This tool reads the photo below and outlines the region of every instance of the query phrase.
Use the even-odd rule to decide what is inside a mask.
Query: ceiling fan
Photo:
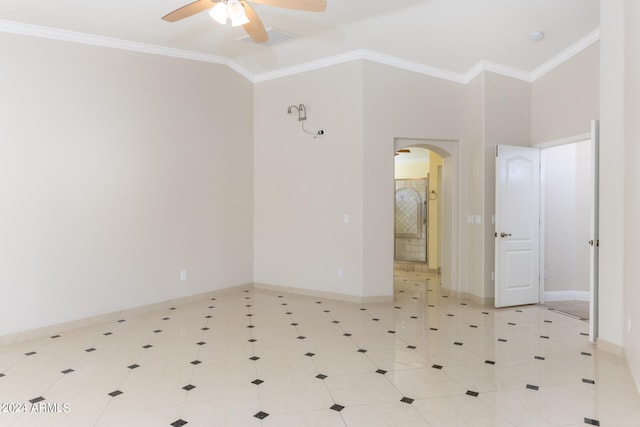
[[[233,26],[242,26],[251,38],[257,43],[263,43],[268,41],[268,36],[264,26],[258,16],[250,5],[250,2],[246,0],[196,0],[169,13],[161,18],[169,22],[174,22],[191,16],[203,11],[211,9],[210,14],[214,19],[222,24],[226,23],[227,19],[231,20]],[[253,3],[288,9],[307,11],[324,11],[326,8],[326,0],[250,0]]]

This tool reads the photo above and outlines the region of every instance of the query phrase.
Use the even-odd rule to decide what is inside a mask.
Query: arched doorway
[[[441,168],[438,179],[433,180],[438,182],[437,188],[430,187],[426,195],[427,200],[436,197],[438,209],[438,239],[437,247],[427,248],[427,259],[429,251],[437,251],[437,263],[442,287],[454,293],[459,290],[458,279],[458,235],[459,219],[458,208],[458,141],[450,140],[421,139],[409,138],[394,138],[394,145],[395,152],[415,147],[429,150],[437,154],[442,160]],[[437,169],[429,173],[438,173]]]

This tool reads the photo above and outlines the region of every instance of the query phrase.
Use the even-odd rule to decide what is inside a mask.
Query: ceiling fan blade
[[[268,41],[268,35],[263,24],[258,16],[250,5],[244,0],[240,0],[243,6],[247,17],[250,21],[242,26],[252,39],[257,43],[263,43]]]
[[[326,10],[326,0],[250,0],[257,4],[261,4],[275,7],[298,10],[307,11],[312,11],[321,12]]]
[[[163,20],[170,22],[174,22],[191,16],[208,9],[212,8],[218,0],[196,0],[196,1],[181,7],[162,17]]]

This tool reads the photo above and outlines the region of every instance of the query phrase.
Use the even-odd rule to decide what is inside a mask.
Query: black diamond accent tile
[[[341,323],[340,322],[340,321],[335,320],[333,321],[332,322],[332,323],[337,324]]]
[[[315,353],[313,353],[309,352],[304,355],[310,357],[316,356],[315,355]]]
[[[337,404],[335,404],[330,407],[330,409],[331,409],[339,412],[344,409],[344,406]]]
[[[5,375],[6,374],[0,373],[0,378],[4,377]]]
[[[323,374],[319,374],[315,377],[322,380],[323,380],[327,378],[328,376]]]
[[[189,384],[181,388],[187,391],[189,391],[197,387],[191,384]]]
[[[112,332],[107,332],[102,334],[105,336],[109,336],[113,334]]]
[[[507,342],[507,339],[505,339],[499,338],[498,341],[501,342]]]
[[[253,339],[249,339],[248,342],[254,343],[252,342],[257,342],[257,340],[252,338]]]
[[[585,424],[593,425],[596,426],[600,426],[600,422],[598,420],[587,418],[585,416],[584,420]]]
[[[364,308],[360,308],[361,311],[365,311],[368,309]]]
[[[168,309],[170,310],[176,310],[176,307],[172,307],[170,308]]]
[[[252,307],[252,305],[251,304],[247,304],[247,305],[244,306],[246,307]]]
[[[544,320],[545,323],[554,323],[550,320]]]
[[[416,319],[419,317],[415,316],[411,316],[412,319]]]
[[[250,360],[255,361],[259,360],[260,358],[256,356],[251,356],[253,357],[249,358]]]
[[[126,319],[122,319],[118,320],[118,323],[121,323],[126,321]]]
[[[329,313],[331,311],[329,310],[324,310],[325,313]]]
[[[592,356],[592,354],[587,352],[581,352],[581,355],[588,356]]]
[[[454,345],[462,346],[464,344],[461,342],[454,342]]]
[[[261,411],[257,413],[253,416],[261,420],[264,419],[269,416],[269,414],[262,411]]]
[[[60,372],[64,374],[68,374],[75,371],[72,369],[67,369]]]
[[[358,352],[362,353],[366,353],[368,351],[365,349],[358,349]]]
[[[436,305],[429,304],[428,307],[434,308],[435,306]]]
[[[202,341],[195,344],[197,344],[197,345],[201,346],[206,344],[207,343]]]
[[[583,377],[582,382],[590,384],[595,384],[595,381],[590,379],[584,379]]]
[[[449,314],[451,313],[447,314],[447,317],[454,317],[454,314]]]
[[[163,318],[161,319],[163,320],[170,320],[170,317],[165,317]]]
[[[210,329],[209,327],[205,327],[201,328],[201,330],[206,331]]]
[[[35,351],[30,351],[32,352],[25,353],[25,356],[31,356],[37,354]]]
[[[408,345],[407,348],[410,349],[416,349],[417,347],[413,345]]]
[[[489,315],[489,313],[487,312],[482,312],[483,315]]]
[[[513,326],[517,325],[515,324],[517,323],[509,322],[508,325]]]
[[[294,313],[290,312],[287,312],[284,314],[288,315],[292,315]]]
[[[187,424],[188,422],[181,419],[179,419],[170,424],[173,427],[181,427]]]
[[[300,324],[296,323],[292,323],[289,325],[293,326],[297,326]]]
[[[94,348],[90,348],[85,350],[87,352],[93,352],[97,350]]]
[[[377,371],[376,369],[376,373],[381,374],[383,375],[387,373],[387,371],[382,369],[378,369]]]
[[[585,336],[590,336],[588,335],[590,334],[586,333],[581,332],[580,335]]]
[[[435,364],[431,366],[433,367],[431,368],[438,369],[442,369],[443,367],[443,366]]]
[[[404,403],[411,404],[414,402],[414,399],[407,397],[403,397],[400,401]]]
[[[198,360],[193,360],[195,361],[189,362],[194,365],[198,365],[202,363],[202,362]]]
[[[281,305],[285,306],[289,305],[287,303],[282,303]]]
[[[42,401],[45,400],[44,397],[40,396],[29,400],[30,403],[34,404]]]
[[[208,306],[209,309],[211,309],[215,308],[215,306]]]
[[[352,334],[350,333],[346,333],[342,335],[348,337],[352,336]]]
[[[448,298],[448,296],[447,295],[443,295],[442,298]]]
[[[317,301],[316,304],[322,304],[322,302],[321,301]]]
[[[59,338],[62,336],[58,335],[54,335],[50,337],[53,339]]]
[[[307,337],[304,336],[298,336],[297,339],[303,340]]]
[[[496,363],[495,361],[489,360],[485,360],[485,364],[495,365]]]
[[[157,330],[152,331],[155,333],[159,333],[163,331],[159,329]]]
[[[372,321],[378,321],[381,319],[377,318],[373,318]]]
[[[247,328],[255,328],[255,326],[253,325],[248,325]]]
[[[438,328],[435,328],[431,327],[430,330],[433,331],[438,331]]]
[[[153,347],[152,345],[148,344],[141,347],[147,349]]]
[[[476,325],[469,325],[470,328],[478,328],[478,326]]]
[[[114,397],[115,397],[121,394],[123,394],[123,392],[119,390],[116,390],[110,393],[107,394],[111,396]]]
[[[129,365],[128,368],[133,370],[134,369],[138,368],[141,366],[137,364],[131,364],[133,365]]]
[[[522,313],[524,311],[517,309],[514,311]]]
[[[544,361],[545,359],[545,357],[541,356],[537,356],[537,354],[534,358],[537,360],[541,360]]]
[[[526,387],[527,389],[536,390],[536,391],[539,390],[539,387],[535,385],[527,384]]]
[[[396,332],[395,330],[389,330],[388,333],[393,334],[397,333]]]
[[[254,379],[256,380],[252,381],[252,384],[259,385],[263,383],[265,381],[258,379]]]
[[[549,336],[547,336],[541,335],[540,338],[545,339],[549,339]]]
[[[211,318],[213,317],[211,315],[208,315],[204,317],[208,319]]]
[[[478,392],[470,390],[469,389],[466,393],[466,395],[473,396],[473,397],[477,397],[479,394]]]
[[[247,317],[251,317],[254,315],[250,313],[245,316]]]
[[[215,301],[216,299],[217,298],[212,298],[209,300]]]

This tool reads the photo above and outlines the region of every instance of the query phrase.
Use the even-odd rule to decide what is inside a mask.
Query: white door
[[[590,340],[595,342],[598,336],[598,275],[599,229],[598,225],[599,217],[599,122],[594,120],[591,126],[592,152],[591,160],[592,162],[591,169],[592,187],[593,191],[592,196],[591,223],[591,237],[588,243],[590,247]]]
[[[536,148],[499,145],[496,149],[496,203],[495,228],[495,306],[501,307],[535,303],[539,303],[540,280],[540,150]]]

